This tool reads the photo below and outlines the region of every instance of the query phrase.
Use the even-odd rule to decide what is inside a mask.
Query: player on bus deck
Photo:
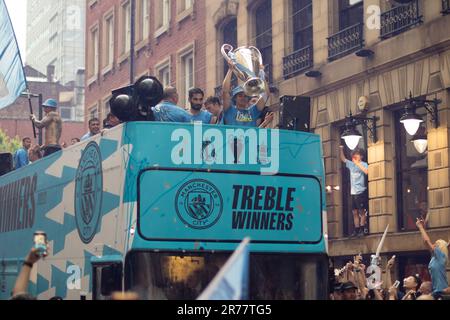
[[[45,128],[45,144],[43,148],[42,147],[44,157],[48,156],[61,150],[62,149],[59,142],[62,132],[62,120],[60,116],[57,112],[57,101],[54,99],[48,99],[42,106],[44,107],[45,117],[40,121],[38,121],[35,115],[30,115],[30,119],[39,130]]]
[[[230,94],[231,88],[231,81],[233,73],[232,68],[231,66],[224,80],[222,96],[223,100],[224,118],[225,125],[233,125],[249,127],[257,127],[257,122],[266,105],[266,103],[270,94],[269,87],[266,81],[266,91],[255,105],[250,106],[248,105],[251,98],[244,93],[244,89],[240,86],[236,87]]]

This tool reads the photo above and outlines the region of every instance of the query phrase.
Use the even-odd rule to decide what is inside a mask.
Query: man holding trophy
[[[270,93],[268,84],[265,79],[264,68],[261,54],[257,48],[253,47],[241,47],[233,51],[233,46],[225,44],[222,48],[222,53],[230,68],[224,80],[222,98],[223,98],[224,120],[225,125],[233,125],[249,127],[257,127],[257,122],[261,115],[264,109]],[[234,73],[242,84],[238,86],[231,91],[231,81]],[[259,96],[258,103],[249,106],[250,97]]]

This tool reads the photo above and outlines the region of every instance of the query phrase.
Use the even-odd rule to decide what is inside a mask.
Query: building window
[[[272,7],[271,0],[266,0],[261,2],[255,10],[254,16],[256,24],[255,32],[256,31],[255,37],[256,47],[260,50],[263,57],[263,61],[266,66],[266,71],[268,79],[271,84],[273,80],[272,73],[273,58],[272,47]]]
[[[364,5],[363,0],[339,0],[339,32],[328,38],[329,61],[335,60],[351,53],[363,47],[364,43]]]
[[[422,23],[422,17],[420,14],[419,0],[414,0],[409,3],[405,5],[401,5],[393,3],[392,2],[390,6],[391,8],[381,14],[381,24],[380,37],[383,39],[396,35],[408,30],[413,27],[421,23]]]
[[[72,120],[72,108],[68,107],[61,107],[60,110],[60,114],[62,119],[67,121],[68,120]]]
[[[395,113],[396,150],[397,160],[396,166],[397,170],[397,199],[398,223],[400,231],[413,231],[417,230],[416,224],[416,218],[425,216],[428,209],[428,154],[426,150],[422,155],[417,151],[414,145],[411,141],[412,137],[405,130],[403,124],[400,123],[400,119],[404,113],[403,109]],[[419,108],[415,111],[426,120],[427,113],[426,108]],[[427,123],[425,122],[421,125],[426,128]]]
[[[163,85],[165,87],[167,87],[171,85],[170,68],[170,64],[169,62],[159,67],[157,67],[157,71],[158,77],[160,81]]]
[[[149,0],[139,0],[138,4],[138,8],[137,13],[138,11],[138,39],[137,37],[138,42],[148,39],[150,32],[150,4]]]
[[[287,78],[294,76],[303,71],[313,66],[313,36],[312,13],[312,0],[292,0],[292,9],[293,15],[291,20],[292,24],[293,48],[293,53],[283,58],[283,63],[284,77]]]
[[[343,30],[347,28],[363,22],[364,18],[364,5],[363,0],[339,0],[339,30]]]
[[[178,0],[177,5],[177,13],[179,14],[192,8],[193,6],[193,1],[195,0]]]
[[[89,48],[90,52],[89,58],[89,62],[90,78],[95,77],[98,75],[99,69],[99,30],[97,25],[96,27],[92,28],[90,34],[90,44]]]
[[[121,6],[121,54],[124,55],[128,53],[129,53],[131,44],[131,9],[130,2],[128,1]]]
[[[235,50],[237,47],[237,18],[233,18],[225,24],[222,28],[221,30],[222,36],[222,43],[225,44],[230,44]],[[228,71],[228,65],[223,58],[222,60],[220,60],[223,64],[223,73],[222,78],[224,78]]]
[[[344,236],[348,237],[352,234],[354,230],[354,226],[351,190],[350,174],[349,169],[348,170],[343,162],[341,168],[341,177],[342,185],[341,189],[342,195],[343,221],[343,228]],[[357,147],[359,150],[363,151],[363,161],[367,163],[368,161],[367,153],[368,147],[367,130],[362,126],[360,125],[355,128],[359,131],[358,132],[362,133],[363,137],[360,141]],[[344,149],[344,153],[347,159],[351,161],[352,157],[352,151],[346,147]],[[369,222],[370,222],[368,209],[366,215],[366,224],[369,229]],[[340,137],[344,133],[345,127],[341,127],[340,132]],[[368,180],[366,176],[366,186],[368,190]],[[345,146],[345,142],[341,144]]]
[[[179,85],[180,83],[179,90],[179,94],[183,101],[180,101],[181,105],[186,105],[188,100],[188,94],[190,89],[194,88],[195,84],[194,69],[194,53],[193,48],[189,50],[184,50],[182,54],[180,54],[180,62]]]
[[[105,19],[104,24],[104,40],[105,38],[104,47],[105,47],[104,52],[104,66],[102,67],[108,67],[113,65],[114,57],[114,33],[115,35],[114,28],[114,15],[110,15]]]
[[[170,19],[170,0],[157,0],[155,4],[157,9],[156,12],[156,26],[157,32],[156,30],[155,37],[159,36],[163,33],[168,30]]]
[[[96,106],[90,109],[89,110],[89,119],[87,120],[95,119],[93,118],[98,118],[99,114],[98,116],[98,107]]]

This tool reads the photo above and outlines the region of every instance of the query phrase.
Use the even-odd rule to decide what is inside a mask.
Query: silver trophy
[[[265,93],[266,89],[266,85],[264,79],[261,78],[261,74],[264,74],[264,70],[262,54],[260,52],[256,47],[250,46],[240,47],[234,50],[233,46],[224,43],[221,50],[223,56],[232,68],[232,70],[238,79],[243,82],[242,86],[246,95],[249,96],[259,96]]]

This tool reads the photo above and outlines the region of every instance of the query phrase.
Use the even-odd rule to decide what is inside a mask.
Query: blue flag
[[[23,69],[20,53],[10,18],[4,0],[0,0],[0,80],[0,109],[8,106],[14,103],[19,96],[26,90],[26,81]]]
[[[250,242],[250,238],[246,238],[241,244],[229,260],[211,283],[197,300],[248,300],[249,296],[248,294],[249,286],[249,250],[248,246]]]

